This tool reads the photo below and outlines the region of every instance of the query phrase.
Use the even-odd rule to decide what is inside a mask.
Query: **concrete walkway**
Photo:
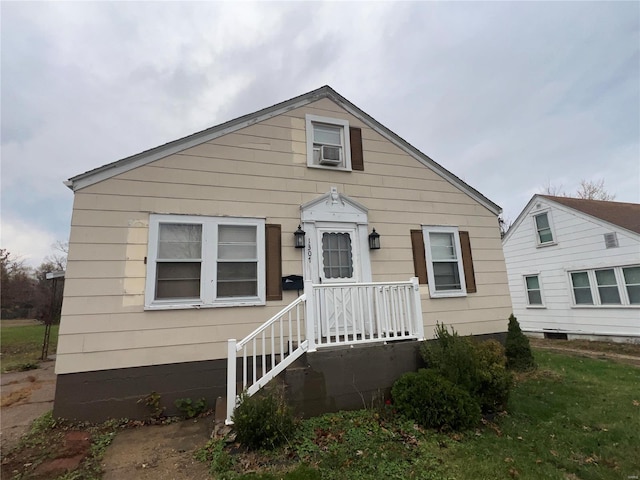
[[[55,393],[56,377],[54,371],[55,361],[41,362],[38,369],[22,372],[1,373],[0,378],[0,402],[1,408],[0,431],[0,446],[2,451],[6,451],[16,445],[21,436],[26,433],[33,420],[53,408],[53,402]]]

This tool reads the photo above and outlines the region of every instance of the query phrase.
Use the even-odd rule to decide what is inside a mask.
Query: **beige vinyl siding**
[[[222,358],[226,358],[227,338],[242,338],[295,298],[296,292],[283,292],[283,300],[262,306],[143,311],[149,219],[150,213],[260,217],[282,226],[282,275],[302,274],[302,251],[293,247],[293,233],[300,222],[300,205],[328,192],[332,186],[368,208],[369,231],[373,226],[381,235],[382,249],[370,252],[373,281],[407,280],[414,275],[409,231],[423,224],[454,225],[470,232],[478,292],[458,299],[429,299],[428,286],[421,287],[425,332],[430,337],[437,321],[454,324],[460,332],[478,334],[504,331],[511,306],[496,217],[482,205],[326,98],[134,169],[76,191],[56,371],[65,373]],[[305,118],[305,114],[341,118],[362,129],[365,171],[354,172],[307,168]]]

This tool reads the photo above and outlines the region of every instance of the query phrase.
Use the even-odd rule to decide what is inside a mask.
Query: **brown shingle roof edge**
[[[568,197],[561,197],[546,195],[539,196],[581,212],[634,232],[640,234],[640,204],[609,201],[591,200]]]

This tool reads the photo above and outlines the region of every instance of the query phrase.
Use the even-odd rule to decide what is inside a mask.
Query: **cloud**
[[[20,219],[26,230],[40,230],[55,240],[67,238],[73,194],[60,183],[69,177],[265,107],[328,84],[372,116],[497,203],[514,219],[535,190],[550,180],[572,191],[581,179],[605,178],[607,188],[620,200],[640,202],[640,5],[636,2],[512,2],[508,3],[412,2],[387,3],[307,2],[135,2],[35,3],[3,2],[1,19],[2,51],[2,174],[3,240],[18,232],[6,219]]]
[[[53,250],[52,246],[57,239],[49,232],[29,223],[9,218],[6,218],[3,214],[1,234],[0,232],[2,248],[7,250],[15,257],[25,261],[25,265],[36,268],[42,263],[45,257],[51,254]]]

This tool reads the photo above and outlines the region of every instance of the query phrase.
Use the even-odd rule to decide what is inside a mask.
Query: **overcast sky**
[[[605,186],[619,201],[640,202],[640,2],[450,3],[429,2],[377,3],[136,3],[114,2],[78,3],[17,3],[1,2],[2,246],[37,267],[56,240],[68,239],[73,193],[61,182],[80,173],[310,91],[326,84],[502,207],[508,219],[514,220],[531,196],[549,182],[572,192],[580,180],[605,180]]]

